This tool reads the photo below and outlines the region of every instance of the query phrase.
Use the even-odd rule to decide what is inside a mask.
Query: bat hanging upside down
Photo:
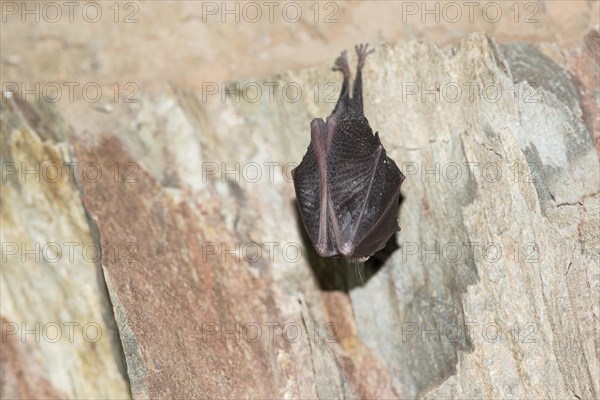
[[[337,59],[333,69],[343,72],[343,82],[340,96],[332,113],[325,122],[320,117],[311,121],[311,142],[300,164],[292,172],[297,200],[303,224],[318,254],[323,257],[340,256],[350,259],[366,259],[382,248],[393,234],[399,230],[397,215],[399,204],[400,187],[405,178],[393,160],[387,156],[376,131],[375,135],[363,113],[362,90],[362,70],[366,58],[373,50],[367,51],[367,45],[358,45],[356,49],[358,59],[356,76],[354,81],[352,99],[349,92],[350,71],[345,50]]]

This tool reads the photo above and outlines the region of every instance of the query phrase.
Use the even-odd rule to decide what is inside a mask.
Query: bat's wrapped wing
[[[384,247],[390,236],[400,229],[397,220],[400,190],[404,177],[394,162],[386,154],[377,134],[374,136],[366,118],[358,115],[351,118],[344,118],[337,124],[328,155],[328,176],[330,199],[339,228],[339,249],[342,255],[349,257],[367,257]]]
[[[399,230],[397,219],[400,189],[404,177],[394,162],[386,154],[377,134],[374,136],[367,120],[362,115],[346,114],[340,118],[329,118],[326,125],[322,121],[311,124],[313,131],[311,143],[301,163],[294,171],[294,182],[301,215],[310,238],[321,256],[343,256],[349,258],[359,258],[368,257],[384,246],[392,234]]]

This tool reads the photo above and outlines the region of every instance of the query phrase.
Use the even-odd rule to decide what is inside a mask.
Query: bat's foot
[[[358,60],[358,64],[357,68],[362,69],[367,56],[368,55],[374,52],[374,49],[368,50],[367,52],[368,44],[367,42],[366,44],[364,44],[356,45],[355,48]]]
[[[347,58],[347,53],[344,49],[344,51],[342,51],[340,56],[336,59],[334,66],[331,70],[338,71],[342,71],[343,75],[348,77],[350,73],[349,66]]]

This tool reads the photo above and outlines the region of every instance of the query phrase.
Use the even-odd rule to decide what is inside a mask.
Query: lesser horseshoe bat
[[[350,259],[366,259],[382,248],[393,234],[400,230],[397,218],[400,190],[405,177],[392,159],[388,157],[376,131],[375,135],[363,113],[362,84],[362,71],[367,55],[373,52],[367,50],[368,45],[355,46],[358,60],[356,74],[350,98],[350,71],[345,50],[336,60],[333,69],[343,72],[343,81],[340,96],[332,113],[324,122],[322,118],[314,118],[311,123],[311,141],[301,162],[292,172],[297,201],[304,226],[318,254],[323,257],[340,256]]]

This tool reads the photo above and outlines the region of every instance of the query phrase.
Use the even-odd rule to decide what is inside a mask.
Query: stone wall
[[[458,43],[444,47],[427,40],[376,45],[363,70],[365,114],[391,156],[406,175],[399,214],[402,229],[382,252],[362,266],[318,258],[307,241],[296,208],[289,170],[300,161],[310,140],[309,120],[331,113],[341,78],[330,68],[338,48],[327,62],[262,78],[229,82],[229,94],[206,96],[205,86],[167,78],[144,86],[132,103],[92,104],[81,98],[53,103],[3,94],[1,114],[2,220],[1,314],[2,318],[1,398],[450,398],[597,398],[600,392],[600,349],[599,298],[600,276],[598,60],[599,32],[597,26],[575,42],[537,43],[502,41],[483,33],[466,34]],[[27,66],[33,76],[46,73],[41,63]],[[275,88],[272,95],[256,96],[255,88]]]

